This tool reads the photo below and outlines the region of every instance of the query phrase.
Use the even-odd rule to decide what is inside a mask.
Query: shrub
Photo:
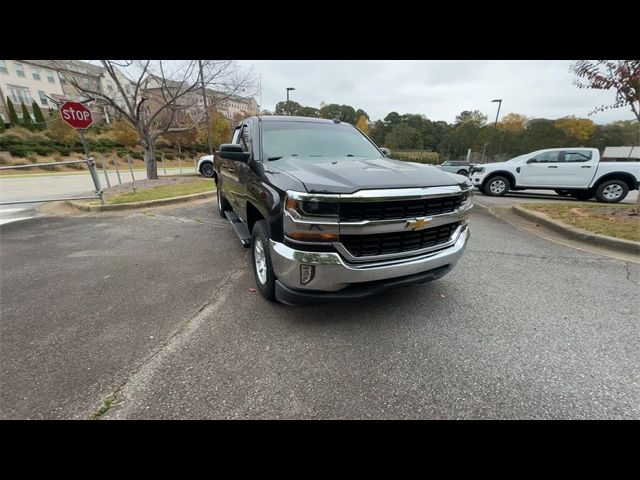
[[[166,153],[165,155],[165,159],[170,160],[174,160],[175,157],[174,157],[173,153]]]
[[[439,158],[438,153],[434,152],[391,152],[391,158],[402,161],[419,163],[424,164],[429,164],[434,165],[439,163]]]
[[[3,152],[1,153],[0,154],[0,165],[10,165],[12,160],[11,156],[8,154]]]

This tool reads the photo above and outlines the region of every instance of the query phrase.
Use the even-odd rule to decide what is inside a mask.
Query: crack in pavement
[[[147,218],[166,220],[177,221],[181,223],[193,223],[204,224],[222,227],[230,227],[230,222],[222,220],[220,221],[208,221],[200,219],[194,219],[161,214],[155,213],[136,213],[131,217],[138,217],[143,216]]]
[[[107,413],[114,411],[125,414],[124,406],[119,409],[118,397],[126,390],[130,390],[129,397],[135,397],[136,387],[138,392],[142,384],[153,375],[156,366],[160,364],[165,357],[174,351],[183,342],[200,327],[203,322],[226,298],[231,290],[223,291],[245,273],[246,266],[244,261],[242,266],[232,271],[224,283],[217,288],[210,299],[197,309],[195,313],[176,327],[164,341],[113,391],[104,397],[97,408],[86,417],[90,419],[104,418]],[[242,257],[246,260],[246,254]]]

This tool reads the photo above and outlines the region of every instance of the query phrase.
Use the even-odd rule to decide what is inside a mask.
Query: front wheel
[[[617,203],[624,199],[627,196],[629,189],[628,185],[622,180],[613,179],[601,183],[595,190],[595,197],[599,202],[608,203]]]
[[[456,173],[459,175],[461,175],[468,176],[468,172],[465,170],[460,170]]]
[[[486,183],[484,187],[484,193],[491,196],[503,196],[507,193],[510,188],[510,184],[509,180],[505,177],[500,176],[496,176],[489,179]]]
[[[213,165],[209,162],[204,162],[200,168],[200,172],[206,177],[209,178],[213,178],[214,176],[214,169]]]
[[[260,220],[255,223],[252,230],[251,244],[252,260],[255,279],[257,288],[265,299],[273,300],[275,297],[275,274],[271,262],[269,246],[269,236],[267,230],[267,226],[265,220]]]

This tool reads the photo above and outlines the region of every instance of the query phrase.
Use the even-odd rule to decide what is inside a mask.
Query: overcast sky
[[[389,112],[425,114],[429,119],[453,122],[457,114],[464,110],[480,110],[494,121],[498,103],[491,103],[491,99],[503,99],[500,116],[513,112],[533,117],[553,119],[569,115],[584,117],[597,105],[614,103],[614,91],[579,90],[573,84],[573,75],[569,71],[570,61],[385,61],[286,61],[244,60],[238,62],[245,67],[254,66],[255,74],[261,74],[263,108],[273,111],[277,102],[286,100],[286,87],[297,88],[290,93],[290,99],[306,106],[319,107],[320,102],[344,104],[365,110],[372,120],[384,118]],[[599,113],[590,117],[596,124],[635,118],[629,108],[620,108]]]

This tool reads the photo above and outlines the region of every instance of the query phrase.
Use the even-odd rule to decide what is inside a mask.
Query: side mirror
[[[536,158],[530,158],[532,159],[528,159],[526,163],[528,164],[531,163],[536,163],[538,162]]]
[[[385,157],[389,157],[391,154],[391,153],[390,149],[384,147],[380,147],[380,149],[384,155]]]
[[[243,151],[241,145],[237,144],[221,144],[219,151],[219,157],[223,159],[242,162],[244,163],[248,162],[250,157],[250,153]]]

